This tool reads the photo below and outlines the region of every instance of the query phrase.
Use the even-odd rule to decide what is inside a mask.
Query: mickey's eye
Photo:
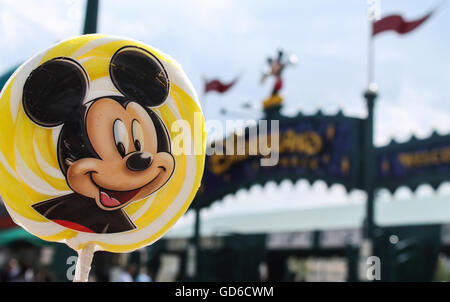
[[[136,151],[141,151],[144,147],[144,133],[142,127],[138,121],[137,120],[133,120],[132,125],[132,130],[134,145],[135,145]]]
[[[129,145],[129,140],[128,133],[127,129],[124,124],[120,119],[116,119],[114,123],[113,130],[114,138],[116,147],[120,155],[123,157],[128,153]]]

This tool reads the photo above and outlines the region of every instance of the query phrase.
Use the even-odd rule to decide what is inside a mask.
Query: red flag
[[[398,15],[391,15],[383,18],[373,23],[372,30],[372,37],[382,32],[386,31],[393,30],[400,34],[404,34],[408,33],[412,31],[418,27],[423,23],[431,16],[433,12],[430,13],[421,18],[420,19],[408,22],[404,20],[402,16]]]
[[[215,79],[210,81],[205,81],[205,86],[204,93],[207,93],[211,91],[216,91],[220,93],[224,93],[227,91],[236,83],[237,79],[236,79],[231,82],[227,84],[222,83],[220,80]]]

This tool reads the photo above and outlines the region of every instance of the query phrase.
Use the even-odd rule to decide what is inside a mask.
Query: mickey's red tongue
[[[109,207],[115,207],[120,205],[128,201],[134,197],[139,191],[139,189],[135,189],[137,190],[127,191],[113,191],[105,190],[100,192],[100,201],[104,206]]]
[[[101,192],[100,195],[100,200],[103,205],[107,207],[114,207],[120,205],[121,203],[117,200],[111,197],[106,193],[105,192]]]

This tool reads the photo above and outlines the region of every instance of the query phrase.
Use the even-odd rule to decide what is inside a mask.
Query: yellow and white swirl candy
[[[123,38],[95,34],[81,36],[63,41],[30,59],[17,69],[5,85],[0,96],[0,193],[13,220],[31,233],[45,240],[65,243],[74,249],[79,250],[93,243],[97,250],[116,252],[128,252],[153,243],[166,233],[175,222],[185,213],[199,188],[204,166],[206,140],[204,120],[195,90],[179,64],[167,55],[156,49],[136,41]],[[85,74],[87,86],[82,103],[84,110],[67,117],[74,126],[80,118],[80,133],[60,134],[69,122],[41,124],[33,119],[33,110],[42,110],[37,115],[47,114],[45,106],[39,108],[39,102],[51,102],[44,99],[52,90],[65,88],[54,98],[57,102],[72,90],[62,80],[69,81],[74,75],[55,74],[60,68],[66,70],[65,64],[80,74]],[[117,221],[101,224],[101,230],[94,231],[82,221],[70,221],[72,209],[79,216],[80,209],[75,209],[78,196],[84,196],[83,202],[88,206],[84,212],[93,226],[100,227],[94,222],[98,212],[107,222],[110,213],[123,213],[133,227],[124,231],[120,231],[121,224],[113,231]],[[138,81],[148,80],[126,70],[121,64],[141,64],[139,60],[150,60],[141,67],[162,65],[162,69],[143,87],[129,87],[128,76],[135,76]],[[139,101],[160,84],[168,89],[164,102],[145,111]],[[165,124],[172,150],[162,154],[153,140],[158,133],[156,122],[158,118]],[[86,155],[70,157],[73,149],[83,148],[85,153],[87,146],[75,146],[82,135],[90,140],[91,148],[98,154],[92,158]],[[191,146],[193,152],[180,152],[180,135],[183,123],[191,127],[183,136],[182,146]],[[47,207],[35,207],[45,201],[64,199],[64,203],[52,203]],[[119,56],[116,61],[112,60],[114,55],[122,54],[122,50],[132,54]],[[39,82],[58,83],[50,88]],[[124,203],[120,198],[132,191]],[[75,142],[66,142],[73,136]],[[121,103],[115,99],[129,100]],[[99,195],[89,195],[98,190]],[[139,59],[134,63],[133,54]],[[155,167],[155,172],[147,172]],[[65,201],[65,196],[73,196]]]

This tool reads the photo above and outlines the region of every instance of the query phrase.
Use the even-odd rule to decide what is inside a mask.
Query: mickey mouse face
[[[167,97],[169,90],[169,80],[163,66],[155,56],[141,48],[127,46],[118,50],[111,59],[109,72],[113,84],[124,96],[107,96],[85,102],[89,86],[88,76],[80,64],[69,58],[62,57],[47,61],[32,72],[24,85],[23,104],[26,114],[36,123],[45,127],[63,126],[58,142],[58,158],[60,167],[71,189],[81,195],[92,198],[101,209],[108,211],[116,210],[123,207],[133,201],[139,200],[151,194],[160,188],[170,179],[176,163],[170,152],[170,139],[166,127],[161,119],[150,107],[161,105]]]

